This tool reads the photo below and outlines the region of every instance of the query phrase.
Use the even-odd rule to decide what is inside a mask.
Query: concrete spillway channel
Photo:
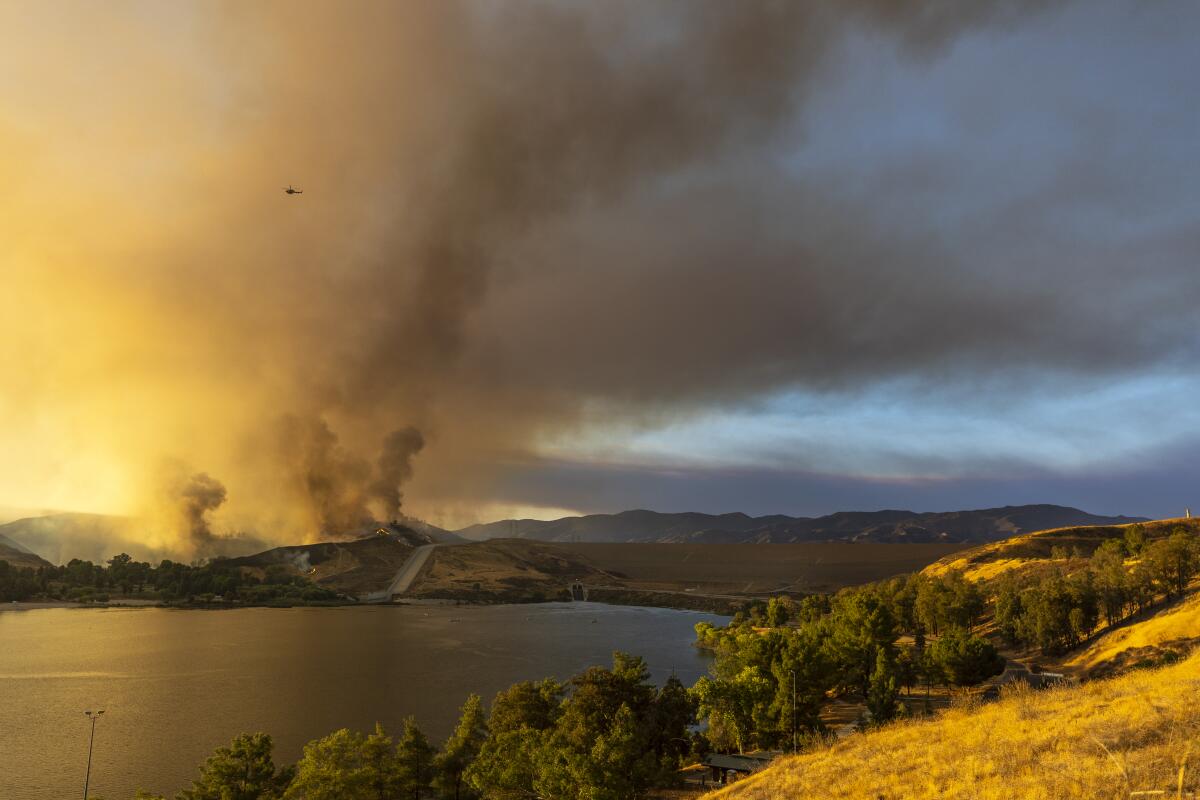
[[[410,587],[437,545],[433,543],[417,547],[396,573],[388,587],[384,591],[369,593],[364,599],[368,602],[388,602],[393,598],[404,594]]]

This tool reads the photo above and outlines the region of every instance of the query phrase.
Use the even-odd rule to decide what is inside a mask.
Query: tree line
[[[370,735],[343,729],[307,744],[297,764],[279,767],[273,761],[271,737],[262,733],[242,735],[209,756],[191,787],[178,793],[175,800],[420,800],[431,796],[449,800],[521,800],[525,798],[627,800],[643,797],[650,788],[675,784],[683,759],[694,747],[695,705],[687,689],[673,676],[661,688],[651,684],[644,660],[616,651],[611,668],[591,667],[562,684],[552,679],[517,683],[497,694],[487,714],[478,695],[468,697],[456,728],[440,749],[433,746],[412,717],[405,721],[400,735],[394,738],[378,725]],[[139,791],[138,800],[164,800],[163,796]]]
[[[123,552],[102,564],[73,558],[66,565],[35,568],[15,568],[6,561],[0,561],[0,601],[6,602],[36,599],[106,602],[112,594],[172,601],[204,602],[216,600],[254,604],[277,602],[329,602],[338,600],[338,593],[312,583],[281,564],[268,566],[259,577],[219,557],[202,564],[187,564],[163,559],[157,566],[135,560]]]
[[[1000,635],[1011,644],[1038,648],[1046,655],[1061,654],[1089,638],[1103,622],[1112,627],[1130,616],[1182,595],[1193,578],[1200,572],[1200,540],[1181,526],[1166,537],[1148,542],[1141,525],[1127,527],[1124,538],[1106,540],[1088,557],[1059,549],[1051,554],[1057,567],[1047,576],[1022,580],[1009,575],[998,580],[994,594],[995,622]]]
[[[696,625],[697,644],[714,652],[712,676],[701,678],[693,688],[700,718],[707,723],[706,736],[714,750],[743,750],[789,748],[795,739],[808,739],[824,732],[820,711],[831,698],[845,697],[865,704],[872,722],[886,722],[901,713],[900,693],[922,685],[971,686],[1003,670],[1004,660],[990,642],[973,632],[987,606],[980,588],[954,571],[940,578],[917,574],[844,590],[833,596],[811,596],[798,600],[779,596],[735,616],[729,626],[717,627],[703,622]]]

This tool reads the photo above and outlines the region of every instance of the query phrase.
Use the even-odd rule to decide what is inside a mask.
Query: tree
[[[396,796],[398,789],[396,757],[389,739],[378,724],[370,739],[357,733],[342,729],[305,745],[302,757],[296,766],[296,775],[284,796],[285,800],[386,800]]]
[[[774,693],[772,683],[758,667],[746,666],[740,674],[731,679],[701,677],[693,687],[692,691],[697,703],[699,716],[708,720],[708,736],[715,749],[743,752],[755,743],[756,720],[767,717],[761,711],[767,708]]]
[[[479,753],[487,735],[481,698],[472,693],[462,708],[458,726],[445,744],[435,763],[437,774],[435,782],[438,790],[443,797],[459,800],[463,797],[475,797],[470,785],[464,785],[464,775]]]
[[[272,760],[272,739],[265,733],[239,735],[226,747],[220,747],[205,762],[191,788],[183,790],[179,795],[180,800],[277,800],[293,776],[291,769],[277,770]]]
[[[1091,560],[1091,569],[1095,576],[1095,585],[1100,609],[1108,625],[1113,626],[1125,616],[1125,608],[1129,601],[1129,579],[1125,564],[1125,547],[1121,540],[1111,539],[1104,542],[1093,554]]]
[[[1144,558],[1149,565],[1156,580],[1162,587],[1168,598],[1182,595],[1191,580],[1200,568],[1200,551],[1195,538],[1184,529],[1179,528],[1166,539],[1156,541],[1146,549]]]
[[[552,679],[548,678],[538,682],[527,681],[515,684],[497,694],[493,701],[487,725],[490,734],[527,727],[536,730],[545,730],[553,727],[559,715],[564,689],[563,685]]]
[[[1004,670],[1005,660],[990,642],[961,628],[955,627],[946,631],[930,648],[933,660],[949,684],[961,687],[976,685]]]
[[[415,800],[419,800],[421,793],[428,790],[431,786],[433,775],[434,750],[413,717],[405,718],[403,732],[397,744],[397,787],[402,794]]]
[[[874,723],[884,723],[894,718],[898,710],[899,689],[894,661],[881,648],[877,653],[875,666],[870,679],[870,684],[866,699],[866,704]]]
[[[1021,640],[1020,631],[1020,621],[1024,611],[1021,599],[1021,595],[1016,583],[1011,574],[1007,574],[1001,578],[995,599],[994,618],[998,630],[1003,639],[1010,644],[1015,644]]]
[[[577,762],[581,768],[576,771],[577,796],[591,800],[634,800],[643,797],[658,776],[658,765],[652,752],[645,751],[640,725],[633,711],[623,704],[618,710],[609,727],[598,735],[586,759],[581,759]]]
[[[792,602],[790,598],[784,597],[773,597],[768,601],[766,613],[766,621],[770,627],[779,627],[785,625],[792,615]]]
[[[540,796],[538,787],[550,758],[547,741],[552,731],[543,731],[523,726],[518,728],[491,732],[482,747],[479,755],[468,768],[464,780],[485,800],[523,800]]]
[[[696,702],[685,686],[675,675],[671,675],[655,697],[651,724],[651,748],[665,771],[672,773],[680,767],[682,758],[690,747],[689,730],[696,722]]]
[[[844,691],[855,691],[864,697],[868,694],[871,675],[875,666],[879,649],[883,649],[889,659],[894,657],[897,634],[894,618],[888,607],[879,597],[868,591],[859,590],[838,595],[829,621],[830,629],[825,642],[826,651],[834,663],[838,686]]]
[[[1124,538],[1127,552],[1132,556],[1138,556],[1141,552],[1146,543],[1147,539],[1144,527],[1140,524],[1136,523],[1129,526],[1125,529]]]

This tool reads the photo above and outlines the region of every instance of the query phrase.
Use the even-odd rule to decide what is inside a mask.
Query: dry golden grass
[[[779,761],[769,769],[706,796],[712,800],[782,800],[786,798],[842,798],[861,800],[909,798],[972,798],[980,800],[1159,797],[1192,797],[1200,788],[1200,658],[1199,654],[1171,667],[1133,672],[1121,678],[1038,692],[1025,689],[1007,693],[1000,701],[974,708],[956,708],[930,720],[899,723],[871,733],[855,735],[824,749]],[[1134,793],[1163,790],[1163,795]]]
[[[1200,640],[1200,593],[1196,593],[1186,599],[1134,624],[1115,628],[1102,635],[1083,650],[1073,655],[1064,664],[1068,669],[1084,671],[1102,670],[1109,666],[1119,666],[1140,658],[1152,658],[1164,648],[1183,649]]]
[[[1043,530],[980,546],[947,556],[925,568],[922,573],[932,576],[941,576],[952,570],[962,572],[965,578],[975,581],[990,581],[1008,572],[1018,571],[1023,572],[1050,571],[1056,563],[1050,558],[1054,547],[1062,547],[1069,550],[1078,548],[1087,556],[1106,539],[1123,537],[1131,525],[1080,526]],[[1148,536],[1153,538],[1167,535],[1176,528],[1183,527],[1200,534],[1200,518],[1178,518],[1138,523]]]

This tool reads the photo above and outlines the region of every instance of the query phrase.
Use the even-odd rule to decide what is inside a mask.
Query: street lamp
[[[91,765],[94,740],[95,726],[96,722],[101,715],[105,713],[105,710],[94,711],[88,710],[84,712],[91,722],[91,731],[89,741],[89,747],[87,767],[87,771],[85,777],[85,783],[83,796],[84,800],[88,799],[88,788],[90,780],[90,769]]]

